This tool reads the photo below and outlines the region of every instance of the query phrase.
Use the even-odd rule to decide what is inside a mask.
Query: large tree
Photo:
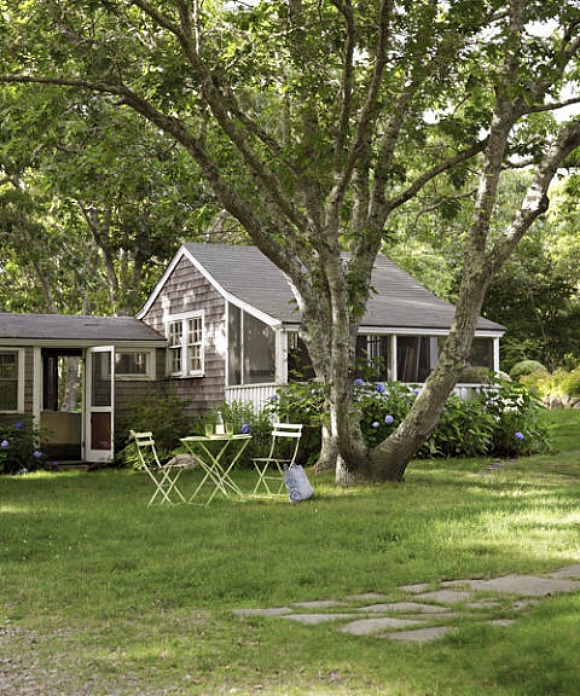
[[[302,315],[301,333],[326,396],[329,430],[322,456],[337,463],[337,479],[346,483],[356,477],[400,480],[412,456],[434,428],[469,354],[475,323],[489,283],[537,217],[546,210],[548,186],[561,163],[580,144],[580,123],[576,120],[557,129],[536,116],[558,107],[564,83],[577,78],[580,31],[577,0],[328,0],[277,0],[252,3],[187,0],[9,0],[1,0],[1,24],[9,51],[3,55],[3,82],[23,85],[43,82],[92,93],[122,109],[132,109],[181,145],[195,161],[220,205],[239,221],[254,242],[291,280]],[[390,216],[437,177],[450,175],[459,189],[474,170],[479,179],[465,243],[463,274],[455,320],[438,362],[409,415],[391,437],[370,451],[364,446],[351,406],[355,338],[371,287],[371,271]],[[529,157],[533,183],[515,204],[510,222],[498,233],[490,235],[500,176],[510,160]]]

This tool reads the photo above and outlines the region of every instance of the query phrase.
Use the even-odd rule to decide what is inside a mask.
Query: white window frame
[[[203,377],[205,372],[205,314],[203,310],[168,316],[165,322],[165,333],[169,342],[168,349],[167,368],[168,374],[172,377],[180,378]],[[195,369],[189,369],[193,353],[197,348],[199,352],[199,367]],[[199,335],[194,342],[190,341],[192,330],[191,323],[200,321],[201,326],[196,331]],[[173,370],[173,354],[178,350],[179,352],[180,370]],[[180,340],[171,342],[172,333],[177,334]],[[181,329],[173,333],[171,327],[176,325]]]
[[[118,365],[116,365],[115,374],[116,380],[121,381],[150,381],[155,379],[155,349],[147,348],[116,348],[115,356],[126,354],[145,354],[146,368],[144,373],[137,374],[133,373],[123,373]]]
[[[21,348],[7,348],[0,348],[0,353],[7,354],[17,354],[17,406],[15,410],[1,410],[2,413],[24,413],[25,371],[25,350]]]

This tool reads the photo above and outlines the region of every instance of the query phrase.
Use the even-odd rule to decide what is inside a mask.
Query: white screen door
[[[105,346],[87,349],[86,372],[85,446],[84,461],[107,463],[113,460],[114,448],[114,384],[115,350],[113,346]]]

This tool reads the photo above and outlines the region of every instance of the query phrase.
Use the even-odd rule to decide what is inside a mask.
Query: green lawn
[[[454,635],[420,646],[341,634],[334,624],[306,626],[274,618],[240,618],[232,615],[232,608],[277,606],[297,601],[345,598],[348,594],[376,591],[398,598],[401,584],[516,573],[542,573],[580,561],[580,411],[546,413],[554,429],[556,453],[522,460],[492,475],[481,475],[487,460],[422,461],[412,464],[405,483],[337,490],[329,476],[312,477],[317,498],[293,507],[284,502],[235,502],[218,500],[209,506],[146,507],[152,489],[146,475],[127,471],[76,472],[0,478],[0,693],[56,695],[99,694],[384,694],[413,696],[498,694],[527,696],[576,695],[580,681],[580,594],[550,597],[523,615],[509,629],[468,621]]]

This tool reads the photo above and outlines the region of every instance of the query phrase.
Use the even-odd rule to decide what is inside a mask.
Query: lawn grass
[[[281,502],[217,500],[209,506],[146,507],[152,489],[145,475],[128,471],[73,472],[0,478],[0,692],[15,694],[304,694],[475,695],[536,696],[576,694],[580,683],[580,594],[557,596],[545,600],[506,629],[471,620],[451,636],[420,646],[341,634],[333,623],[309,627],[274,618],[233,616],[232,608],[280,606],[299,601],[344,598],[351,594],[374,591],[398,598],[402,584],[517,573],[543,573],[580,561],[580,411],[545,413],[554,430],[555,453],[523,459],[492,474],[481,474],[489,460],[414,461],[404,483],[339,489],[328,475],[313,477],[316,499],[296,506]],[[193,485],[194,472],[185,473],[184,489]],[[247,471],[245,484],[249,487],[254,476]]]

